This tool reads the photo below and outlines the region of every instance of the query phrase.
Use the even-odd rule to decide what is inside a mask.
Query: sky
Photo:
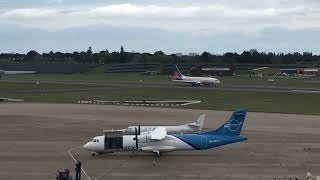
[[[256,49],[261,52],[312,52],[316,54],[320,54],[319,44],[320,40],[320,0],[220,0],[174,0],[104,0],[0,0],[0,53],[8,52],[25,53],[31,50],[41,52],[58,51],[63,52],[86,51],[90,45],[95,53],[102,50],[119,51],[121,44],[126,51],[145,52],[151,53],[160,50],[166,53],[182,53],[186,54],[191,52],[200,53],[207,51],[213,54],[222,54],[226,52],[240,52],[251,49]]]

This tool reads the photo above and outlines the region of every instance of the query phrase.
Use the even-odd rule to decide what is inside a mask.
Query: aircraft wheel
[[[161,156],[161,152],[160,151],[156,151],[154,152],[157,157],[160,157]]]

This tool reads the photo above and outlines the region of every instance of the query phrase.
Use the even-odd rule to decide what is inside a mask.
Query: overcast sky
[[[126,51],[151,52],[161,50],[167,53],[181,52],[183,53],[208,51],[214,54],[220,54],[226,52],[240,52],[253,48],[260,51],[273,52],[300,52],[309,51],[320,55],[319,43],[320,39],[320,0],[312,0],[217,0],[213,1],[205,0],[160,0],[112,0],[106,1],[96,0],[0,0],[0,52],[20,52],[24,53],[33,50],[40,52],[56,51],[69,52],[86,50],[90,46],[96,51],[108,49],[110,51],[119,51],[122,44]]]

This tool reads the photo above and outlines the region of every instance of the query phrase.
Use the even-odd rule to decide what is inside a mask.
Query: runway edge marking
[[[71,148],[67,150],[67,151],[70,156],[74,161],[76,164],[77,162],[77,161],[72,154],[71,151],[80,147],[74,147],[76,148]],[[85,170],[81,167],[82,172],[84,173],[88,180],[91,180],[90,176],[87,174]]]

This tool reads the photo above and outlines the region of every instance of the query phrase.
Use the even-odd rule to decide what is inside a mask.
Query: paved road
[[[168,153],[159,158],[155,157],[151,154],[139,153],[120,153],[91,157],[89,153],[80,148],[72,151],[75,157],[81,161],[84,168],[92,180],[98,179],[105,180],[125,180],[129,179],[150,180],[211,180],[215,179],[222,180],[270,180],[276,177],[292,177],[296,176],[303,180],[307,172],[311,172],[314,177],[320,174],[320,149],[319,138],[320,116],[307,115],[249,112],[243,128],[243,135],[248,137],[248,141],[229,145],[204,151],[185,151]],[[74,163],[66,150],[82,145],[94,136],[101,134],[103,129],[122,128],[135,124],[156,125],[174,125],[192,122],[201,113],[207,114],[205,128],[210,129],[216,128],[230,116],[231,112],[225,111],[156,108],[67,104],[29,103],[2,103],[0,107],[1,126],[0,131],[0,180],[19,179],[27,180],[44,179],[55,179],[54,174],[58,168],[69,168],[74,176]],[[155,160],[156,166],[152,165]]]
[[[1,89],[0,92],[4,93],[7,92],[65,92],[88,91],[102,90],[111,89],[146,88],[169,88],[190,89],[213,90],[243,91],[266,92],[277,92],[300,93],[320,93],[320,89],[314,88],[300,88],[288,87],[270,86],[246,85],[224,85],[223,83],[216,87],[192,87],[187,84],[174,84],[152,83],[143,83],[121,82],[110,81],[74,80],[41,80],[37,81],[27,80],[0,80],[4,82],[27,82],[52,83],[71,84],[75,84],[88,85],[88,87],[82,88],[55,89],[42,89],[38,90],[32,89]]]

